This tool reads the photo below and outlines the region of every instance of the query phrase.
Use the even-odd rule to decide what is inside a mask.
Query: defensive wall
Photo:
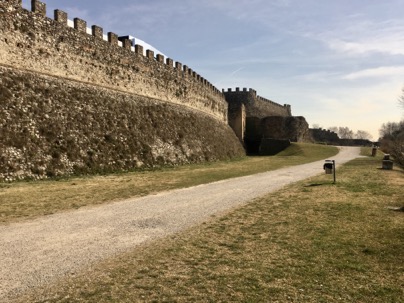
[[[56,9],[53,19],[46,17],[46,4],[33,0],[31,11],[21,7],[21,0],[0,0],[0,182],[28,178],[38,179],[80,173],[104,172],[227,159],[245,155],[245,151],[227,122],[228,106],[223,94],[205,79],[186,66],[148,50],[144,51],[140,45],[132,46],[128,40],[119,43],[117,34],[107,32],[108,41],[104,40],[103,28],[93,25],[89,35],[85,20],[74,18],[74,29],[67,25],[68,15],[62,11]]]
[[[376,143],[369,140],[365,139],[351,139],[339,138],[338,134],[332,131],[320,128],[318,129],[310,129],[310,135],[313,141],[317,143],[318,143],[341,146],[372,146]]]
[[[338,145],[340,140],[338,134],[332,131],[326,129],[318,128],[312,128],[309,130],[312,138],[314,142],[333,145]]]
[[[244,88],[243,89],[237,88],[233,91],[230,87],[227,91],[223,90],[226,100],[229,104],[228,118],[230,127],[231,126],[249,154],[275,154],[290,144],[290,141],[299,142],[307,140],[308,125],[303,117],[292,117],[291,106],[286,104],[282,105],[257,95],[256,90]]]
[[[234,90],[230,88],[226,91],[222,90],[227,102],[233,106],[235,110],[241,107],[242,103],[245,107],[246,117],[264,118],[268,116],[291,116],[291,106],[287,104],[282,105],[258,95],[256,91],[252,89],[243,88],[241,91],[239,87]]]
[[[187,66],[149,50],[144,51],[141,45],[132,46],[130,40],[118,41],[118,35],[112,32],[107,32],[108,41],[104,41],[104,29],[96,25],[91,25],[91,33],[87,33],[87,22],[78,18],[74,18],[74,28],[68,27],[68,14],[60,10],[55,10],[53,19],[46,17],[46,4],[39,1],[33,0],[31,11],[21,8],[21,0],[1,0],[2,9],[0,23],[0,64],[51,75],[109,88],[182,105],[196,109],[208,114],[222,121],[227,122],[227,104],[222,93],[204,78]]]

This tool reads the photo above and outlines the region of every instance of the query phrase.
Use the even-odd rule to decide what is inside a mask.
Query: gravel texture
[[[60,279],[64,276],[76,273],[100,260],[128,250],[147,241],[171,234],[210,219],[212,215],[222,214],[253,199],[279,189],[288,184],[322,173],[324,160],[249,176],[231,179],[184,189],[180,189],[140,198],[130,199],[102,206],[90,207],[40,218],[29,222],[0,226],[0,303],[16,297],[28,290]],[[331,159],[336,160],[337,166],[359,156],[359,148],[351,147],[342,147],[340,153]]]

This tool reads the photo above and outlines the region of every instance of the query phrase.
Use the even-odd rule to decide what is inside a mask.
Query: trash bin
[[[334,184],[336,183],[336,173],[335,164],[335,160],[325,160],[325,162],[323,166],[323,170],[324,169],[326,174],[333,174]]]
[[[382,161],[382,169],[388,170],[392,170],[393,168],[393,162],[394,161],[390,160],[390,154],[385,154]]]
[[[388,170],[392,170],[393,168],[393,161],[391,160],[383,160],[382,163],[382,169]]]
[[[333,163],[331,162],[326,162],[323,167],[323,170],[324,168],[326,174],[332,174],[333,170]]]

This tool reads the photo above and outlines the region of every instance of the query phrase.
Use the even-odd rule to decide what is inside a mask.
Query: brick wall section
[[[0,64],[74,80],[90,83],[112,89],[174,103],[197,109],[223,122],[227,123],[227,104],[222,93],[212,85],[186,66],[181,71],[166,63],[164,57],[160,56],[156,59],[153,53],[149,51],[145,57],[138,47],[136,53],[119,46],[114,33],[108,33],[110,42],[101,39],[101,27],[93,28],[94,35],[87,34],[84,29],[86,20],[75,19],[76,29],[68,27],[66,23],[67,14],[59,11],[55,15],[58,21],[45,17],[46,5],[39,1],[32,1],[32,7],[35,13],[21,8],[21,0],[0,1]]]

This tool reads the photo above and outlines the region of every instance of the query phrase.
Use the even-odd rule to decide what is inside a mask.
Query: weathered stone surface
[[[0,181],[10,181],[27,178],[40,179],[56,176],[87,173],[104,172],[209,161],[243,156],[245,151],[230,127],[211,116],[186,107],[141,96],[119,92],[83,83],[6,68],[0,66]]]
[[[57,21],[43,15],[44,6],[37,0],[35,8],[42,13],[33,13],[20,7],[20,1],[0,1],[0,64],[65,78],[94,84],[104,87],[178,104],[196,109],[210,115],[227,124],[227,104],[222,93],[216,88],[194,72],[190,74],[184,70],[178,70],[174,67],[158,60],[152,55],[148,57],[119,46],[117,37],[113,39],[113,43],[103,40],[99,30],[88,35],[84,29],[87,21],[76,19],[76,25],[77,29],[69,27],[66,22]],[[55,15],[65,20],[68,16],[60,13]]]
[[[244,144],[248,154],[261,154],[261,150],[267,150],[265,154],[275,154],[270,151],[269,142],[262,142],[262,140],[268,138],[278,140],[282,140],[298,142],[306,142],[311,141],[307,123],[303,117],[293,117],[291,114],[291,108],[289,104],[282,105],[257,95],[256,91],[252,89],[247,90],[245,87],[242,91],[238,88],[235,90],[229,89],[223,92],[229,105],[229,110],[228,114],[229,124],[233,129],[241,140],[244,136]],[[283,144],[276,144],[275,141],[271,145],[280,146]],[[274,152],[278,148],[273,148]],[[242,128],[245,124],[245,130]]]
[[[264,138],[281,139],[287,139],[293,142],[306,142],[310,141],[309,128],[307,123],[304,117],[290,117],[274,116],[270,116],[261,120],[262,133]]]
[[[164,57],[149,51],[145,57],[141,46],[133,48],[125,42],[125,47],[119,47],[116,35],[108,31],[109,41],[103,39],[103,28],[92,25],[92,34],[88,34],[85,20],[75,18],[74,29],[68,26],[66,13],[57,10],[54,15],[56,20],[46,17],[46,5],[40,1],[33,2],[33,12],[22,8],[20,0],[0,1],[0,182],[28,178],[38,179],[71,174],[103,172],[206,161],[239,157],[245,154],[243,147],[227,123],[227,104],[222,93],[197,73],[177,62],[175,69],[171,59],[164,62]]]
[[[246,126],[246,116],[245,105],[242,103],[229,103],[228,106],[228,121],[229,125],[233,130],[241,142],[245,142],[244,141]]]
[[[320,143],[333,144],[337,144],[339,140],[340,140],[338,136],[335,132],[329,130],[318,128],[320,129],[309,129],[310,135],[314,142]]]
[[[305,117],[292,117],[270,116],[262,119],[255,117],[248,117],[246,120],[246,125],[245,142],[247,153],[252,154],[274,154],[281,150],[275,146],[280,146],[287,147],[282,140],[296,142],[310,142],[310,138],[308,134],[308,125],[304,118]],[[270,146],[274,146],[273,151],[278,150],[274,153],[272,153]],[[268,140],[264,142],[265,139],[271,139],[275,141]],[[277,139],[281,143],[276,143]]]
[[[252,89],[242,89],[244,90],[237,89],[233,91],[229,88],[228,91],[224,91],[224,93],[226,100],[230,105],[232,104],[236,105],[240,104],[244,104],[246,112],[246,117],[252,117],[263,118],[267,116],[272,116],[276,115],[283,116],[291,116],[291,108],[289,104],[282,105],[257,95],[256,91]]]
[[[246,119],[246,124],[245,139],[244,139],[246,150],[248,154],[259,154],[259,149],[263,135],[261,123],[261,119],[256,117],[249,117],[247,118]]]

